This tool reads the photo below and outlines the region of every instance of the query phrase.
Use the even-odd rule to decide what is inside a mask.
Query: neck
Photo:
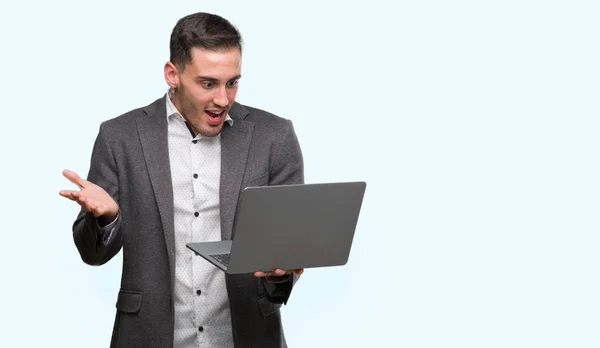
[[[173,90],[169,93],[169,97],[171,101],[176,108],[177,110],[185,120],[189,130],[191,131],[194,137],[198,135],[199,133],[198,129],[193,125],[182,110],[182,108],[179,102],[179,98],[177,98],[176,90]]]

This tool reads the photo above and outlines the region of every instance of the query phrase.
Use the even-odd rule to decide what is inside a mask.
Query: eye
[[[232,81],[227,82],[226,86],[229,88],[231,88],[235,87],[238,83],[240,81],[236,80],[232,80]]]
[[[201,83],[204,88],[208,89],[213,88],[215,84],[213,83],[215,82],[209,81],[202,81],[202,83]]]

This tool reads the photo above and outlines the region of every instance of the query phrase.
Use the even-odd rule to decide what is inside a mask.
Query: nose
[[[227,107],[229,102],[228,100],[226,87],[224,86],[217,89],[216,94],[213,101],[216,105],[223,108]]]

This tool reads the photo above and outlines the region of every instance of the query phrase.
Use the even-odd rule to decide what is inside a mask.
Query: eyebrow
[[[214,77],[198,75],[195,79],[200,80],[204,80],[214,82],[218,82],[218,79],[214,78]],[[228,80],[228,82],[230,81],[237,80],[241,78],[241,75],[238,75]]]

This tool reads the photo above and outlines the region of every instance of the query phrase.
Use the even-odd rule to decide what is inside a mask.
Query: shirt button
[[[198,217],[199,215],[198,211],[197,213],[196,211],[194,214],[195,217]]]
[[[195,144],[197,143],[197,140],[193,140],[192,143]]]
[[[197,179],[198,178],[198,174],[194,173],[193,175],[194,179]]]
[[[197,329],[201,332],[205,331],[203,330],[205,329],[201,326]]]
[[[198,290],[196,291],[197,295],[201,295],[201,290]]]

